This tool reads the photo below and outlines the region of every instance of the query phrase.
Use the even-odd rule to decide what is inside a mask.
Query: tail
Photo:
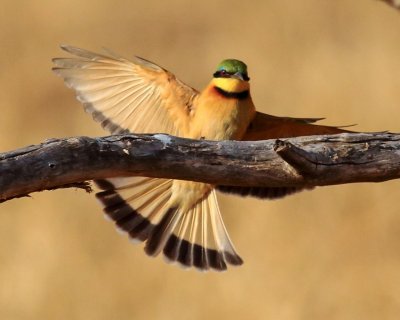
[[[95,181],[97,185],[103,190],[96,195],[103,205],[107,217],[114,221],[119,229],[127,233],[131,239],[145,242],[145,252],[151,256],[155,256],[162,252],[169,262],[177,262],[185,268],[194,267],[200,270],[214,269],[219,271],[226,270],[228,265],[241,265],[243,262],[236,252],[225,228],[218,205],[214,189],[188,211],[169,207],[168,201],[172,194],[171,189],[173,180],[139,177],[130,177]]]

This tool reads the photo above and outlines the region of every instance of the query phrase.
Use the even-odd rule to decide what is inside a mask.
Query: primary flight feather
[[[130,60],[108,52],[100,54],[70,46],[61,48],[74,56],[67,58],[55,58],[53,71],[63,78],[67,86],[74,89],[78,98],[88,113],[106,129],[112,133],[163,133],[195,139],[224,140],[257,140],[319,134],[332,134],[346,131],[336,127],[313,125],[319,118],[305,119],[273,116],[257,112],[251,97],[247,65],[238,60],[228,59],[221,62],[207,87],[200,92],[183,83],[170,72],[147,60],[137,57]],[[219,210],[215,189],[231,193],[273,199],[301,191],[297,188],[255,188],[220,186],[188,181],[139,177],[120,177],[95,182],[102,191],[96,195],[103,205],[106,215],[114,221],[118,228],[129,234],[132,239],[145,242],[145,251],[148,255],[155,256],[162,252],[168,260],[178,263],[185,267],[194,267],[201,270],[225,270],[228,265],[242,265],[242,260],[236,251],[228,235]]]

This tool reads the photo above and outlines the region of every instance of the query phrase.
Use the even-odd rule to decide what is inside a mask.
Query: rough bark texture
[[[365,134],[361,133],[302,137],[280,140],[252,141],[251,142],[190,140],[164,135],[118,135],[99,138],[78,137],[48,140],[43,143],[0,154],[0,202],[17,197],[25,196],[32,192],[67,187],[78,187],[90,190],[85,181],[120,176],[143,176],[201,181],[221,185],[278,187],[287,186],[318,186],[360,182],[376,182],[400,178],[400,135],[387,133]]]

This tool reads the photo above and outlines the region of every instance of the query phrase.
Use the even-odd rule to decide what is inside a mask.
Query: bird
[[[324,118],[298,118],[274,116],[256,110],[250,91],[250,80],[246,63],[236,59],[226,59],[219,63],[208,85],[200,92],[180,80],[172,73],[156,64],[138,56],[127,59],[108,50],[98,53],[63,44],[62,49],[71,56],[64,58],[53,58],[53,71],[64,79],[66,86],[75,90],[77,99],[82,103],[84,108],[101,126],[112,134],[142,133],[151,134],[163,133],[193,139],[222,140],[240,140],[249,141],[323,134],[332,134],[348,132],[341,127],[318,125],[314,123]],[[144,242],[144,250],[148,256],[164,255],[167,261],[187,268],[192,268],[202,271],[224,271],[230,266],[240,266],[243,262],[232,242],[223,221],[216,196],[216,190],[242,196],[252,196],[264,199],[276,199],[302,191],[303,187],[279,187],[273,188],[222,186],[190,181],[143,177],[114,177],[93,182],[100,189],[96,196],[102,205],[105,215],[134,242]]]

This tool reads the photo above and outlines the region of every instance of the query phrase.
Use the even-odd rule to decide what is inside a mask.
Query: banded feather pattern
[[[145,242],[145,252],[151,256],[155,256],[162,252],[169,262],[176,262],[183,267],[194,267],[200,270],[206,270],[210,269],[222,271],[227,269],[227,264],[236,265],[242,264],[242,259],[238,256],[228,235],[219,210],[214,189],[201,201],[188,212],[184,212],[178,208],[172,208],[167,205],[171,194],[172,180],[140,177],[132,178],[118,178],[96,181],[97,186],[103,190],[96,195],[104,207],[104,211],[107,217],[114,222],[120,231],[127,234],[134,241]]]

